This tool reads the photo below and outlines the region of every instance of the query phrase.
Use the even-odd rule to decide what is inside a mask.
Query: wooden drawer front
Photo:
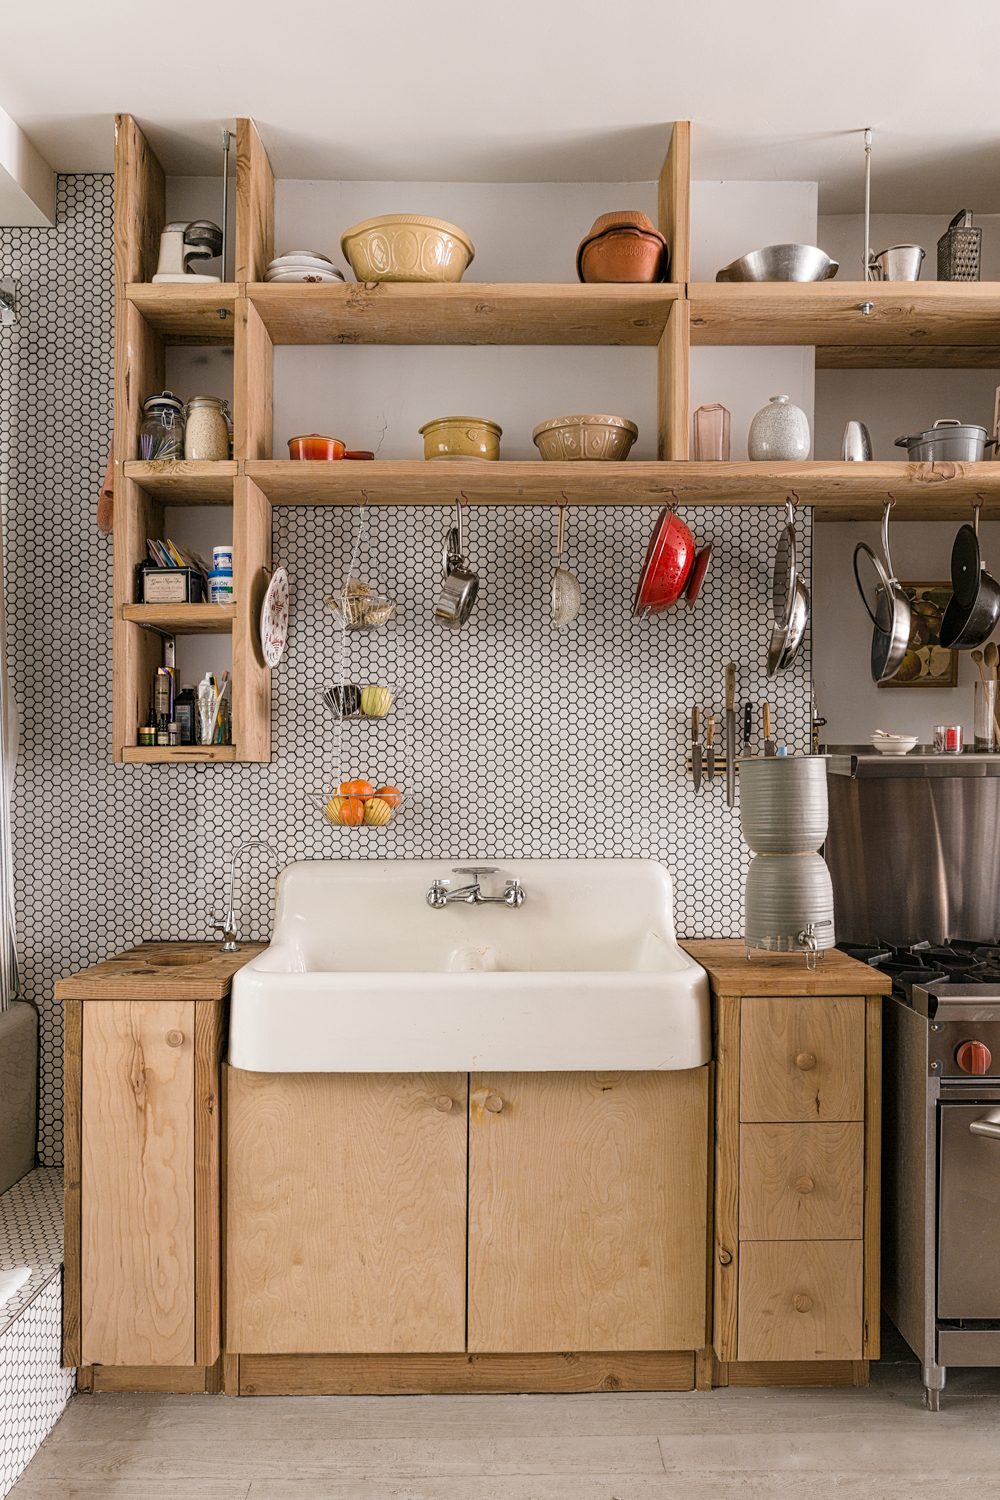
[[[740,1206],[739,1231],[741,1240],[860,1240],[863,1230],[864,1124],[852,1121],[817,1124],[788,1123],[743,1125],[740,1130]]]
[[[747,1242],[740,1247],[738,1330],[738,1359],[742,1361],[821,1360],[850,1360],[863,1358],[863,1247],[861,1241]]]
[[[865,1002],[863,997],[752,997],[741,1000],[740,1118],[745,1122],[863,1120],[864,1114],[865,1048]]]

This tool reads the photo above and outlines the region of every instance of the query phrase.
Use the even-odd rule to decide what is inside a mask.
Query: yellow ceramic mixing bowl
[[[341,239],[341,247],[359,282],[459,282],[474,257],[474,247],[466,235],[454,225],[433,218],[404,214],[383,216],[365,221],[345,231]]]

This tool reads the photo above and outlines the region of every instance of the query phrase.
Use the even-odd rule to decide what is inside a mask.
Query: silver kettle
[[[435,609],[435,620],[451,629],[460,629],[468,619],[476,600],[479,588],[479,576],[468,568],[464,554],[463,525],[461,501],[456,501],[456,524],[448,530],[443,559],[443,576],[440,593]]]

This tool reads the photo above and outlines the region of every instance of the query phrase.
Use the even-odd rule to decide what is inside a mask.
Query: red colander
[[[671,607],[680,598],[688,584],[694,563],[696,547],[691,531],[670,507],[665,507],[658,518],[651,537],[632,608],[633,617],[658,613]]]

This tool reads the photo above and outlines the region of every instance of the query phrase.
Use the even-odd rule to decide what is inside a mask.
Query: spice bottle
[[[186,408],[186,423],[184,437],[184,458],[194,461],[219,461],[229,459],[229,433],[224,410],[226,403],[219,398],[208,396],[196,396],[189,401]]]

